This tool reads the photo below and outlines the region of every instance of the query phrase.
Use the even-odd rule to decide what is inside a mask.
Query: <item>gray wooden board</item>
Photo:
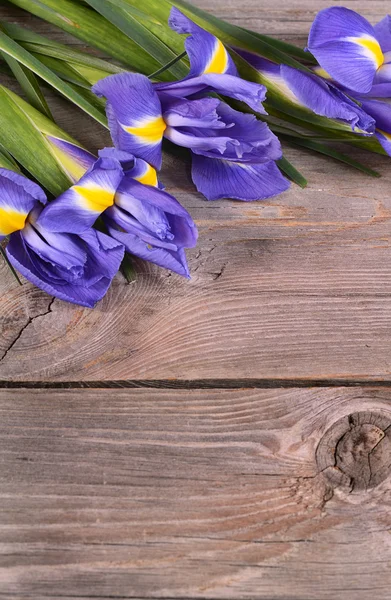
[[[377,388],[325,388],[321,389],[233,390],[3,390],[0,394],[0,597],[40,600],[44,598],[174,598],[296,600],[368,600],[368,589],[378,600],[388,600],[391,582],[390,513],[390,478],[369,490],[346,488],[326,478],[317,465],[315,451],[322,440],[328,441],[336,422],[355,414],[363,415],[360,422],[384,427],[391,415],[391,391]],[[363,452],[364,437],[349,456],[364,468],[370,456]],[[372,453],[372,470],[380,458]],[[384,456],[388,475],[391,457]],[[337,424],[337,438],[343,433]]]
[[[119,275],[104,301],[93,312],[52,299],[26,282],[20,289],[0,262],[0,385],[22,388],[0,390],[0,599],[147,599],[367,600],[369,594],[388,600],[391,583],[390,514],[391,383],[390,370],[390,231],[391,209],[389,160],[357,151],[353,154],[384,175],[375,181],[332,161],[289,148],[286,155],[310,180],[307,190],[295,188],[277,198],[248,204],[229,201],[206,202],[192,189],[187,158],[167,156],[161,179],[193,215],[200,229],[199,246],[188,253],[192,277],[191,282],[137,260],[137,281],[128,287]],[[246,2],[197,0],[197,5],[237,24],[304,44],[311,20],[327,1]],[[58,123],[93,151],[110,142],[106,132],[63,100],[47,94]],[[2,16],[69,44],[84,48],[83,43],[5,3],[0,10]],[[348,3],[375,23],[389,10],[384,1]],[[106,389],[50,390],[67,382],[72,386],[110,386]],[[122,385],[149,386],[137,389],[111,389]],[[25,381],[38,389],[22,389]],[[340,380],[350,387],[332,387]]]
[[[305,191],[293,185],[290,191],[266,202],[204,201],[190,183],[188,159],[167,157],[162,177],[168,188],[192,213],[201,231],[198,247],[188,253],[192,277],[191,282],[137,260],[138,281],[128,286],[119,274],[109,293],[93,312],[52,299],[27,283],[19,288],[1,264],[0,337],[0,379],[4,381],[74,381],[144,379],[178,380],[201,379],[325,379],[390,381],[390,275],[391,265],[390,232],[391,207],[389,159],[357,151],[353,152],[384,175],[376,181],[337,163],[306,152],[288,149],[287,155],[311,182]],[[316,10],[326,3],[280,3],[271,8],[260,2],[214,2],[213,7],[204,1],[198,4],[239,24],[278,34],[291,24],[304,36]],[[93,150],[110,142],[106,131],[63,100],[49,96],[58,122]],[[64,34],[8,4],[3,10],[8,20],[17,20],[59,39]],[[384,2],[351,3],[375,22],[386,9]]]

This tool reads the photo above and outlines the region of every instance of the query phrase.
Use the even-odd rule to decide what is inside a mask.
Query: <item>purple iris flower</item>
[[[190,215],[179,203],[176,199],[167,193],[159,186],[155,169],[143,159],[136,158],[131,154],[110,147],[99,151],[99,158],[79,181],[46,207],[41,218],[43,226],[53,233],[65,232],[82,235],[92,227],[96,220],[100,217],[112,239],[132,254],[189,278],[189,272],[184,249],[195,246],[198,234],[197,229]]]
[[[316,58],[321,66],[332,79],[345,88],[353,92],[379,97],[391,97],[391,19],[388,15],[374,27],[363,17],[352,10],[342,7],[332,7],[323,10],[318,13],[311,27],[308,43],[308,49]]]
[[[10,237],[5,251],[12,265],[31,282],[46,292],[63,300],[92,308],[105,294],[122,261],[124,250],[122,243],[92,229],[87,229],[79,235],[64,233],[54,234],[46,229],[42,222],[45,212],[46,196],[42,189],[24,176],[5,169],[0,169],[0,240]]]
[[[353,130],[363,134],[373,134],[375,127],[375,120],[361,109],[358,104],[341,91],[337,87],[314,74],[305,72],[283,64],[276,64],[253,53],[236,48],[237,53],[256,69],[285,96],[293,103],[309,109],[318,115],[323,116],[343,122],[349,125]]]
[[[180,81],[152,84],[146,76],[132,73],[124,73],[107,77],[94,85],[93,90],[97,95],[107,97],[106,109],[112,137],[116,147],[143,159],[159,170],[162,162],[162,143],[163,137],[180,146],[188,148],[192,151],[192,178],[198,190],[209,200],[228,197],[244,200],[263,199],[280,193],[289,187],[289,182],[283,176],[274,162],[282,157],[280,142],[264,122],[258,121],[255,115],[243,113],[233,109],[214,95],[216,94],[242,101],[257,113],[265,113],[262,102],[265,98],[266,90],[264,86],[241,79],[231,58],[221,41],[191,21],[177,9],[172,8],[169,24],[176,32],[190,34],[184,43],[190,62],[190,71],[188,76]]]
[[[318,60],[320,67],[315,69],[317,73],[330,80],[361,104],[361,108],[375,120],[375,134],[384,150],[391,156],[391,17],[387,16],[374,26],[358,13],[342,7],[333,7],[319,12],[312,25],[309,37],[308,48]]]

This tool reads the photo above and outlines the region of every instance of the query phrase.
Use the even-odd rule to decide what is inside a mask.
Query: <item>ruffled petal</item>
[[[262,104],[266,96],[266,89],[263,85],[247,81],[235,76],[228,74],[204,74],[199,76],[178,81],[172,82],[154,84],[156,92],[166,94],[176,98],[186,98],[200,92],[208,93],[213,92],[242,101],[254,110],[262,114],[266,114]]]
[[[96,95],[107,98],[107,114],[113,142],[118,149],[126,151],[145,160],[156,168],[160,170],[162,159],[161,148],[163,135],[166,126],[162,117],[162,112],[159,98],[148,78],[139,74],[127,72],[109,76],[103,79],[93,86],[92,90]]]
[[[54,232],[82,233],[93,225],[100,214],[113,205],[116,190],[123,176],[123,171],[120,163],[115,157],[100,157],[89,172],[81,178],[79,182],[70,188],[56,199],[47,205],[37,221],[44,229]]]
[[[162,241],[167,240],[178,246],[194,247],[196,243],[198,235],[197,229],[191,216],[186,210],[174,197],[160,189],[143,185],[127,176],[122,182],[116,195],[116,205],[133,217],[141,224],[145,231]]]
[[[253,115],[234,110],[225,103],[220,103],[217,112],[222,122],[227,124],[227,129],[213,130],[210,135],[210,147],[194,144],[190,146],[193,152],[214,158],[220,158],[237,162],[267,162],[271,160],[278,160],[282,155],[280,142],[265,123],[259,120]],[[189,133],[193,133],[193,140],[203,135],[204,130],[188,128]],[[204,137],[199,138],[203,141],[207,139]],[[221,139],[222,146],[218,145]]]
[[[383,64],[384,58],[382,50],[376,37],[375,30],[365,18],[353,11],[343,7],[332,7],[323,10],[318,13],[312,25],[309,36],[308,48],[318,61],[321,67],[328,73],[340,84],[347,88],[359,93],[368,93],[372,86],[377,69]]]
[[[25,177],[7,169],[0,169],[0,240],[14,232],[22,230],[25,226],[26,220],[30,212],[37,204],[46,202],[46,197],[42,189]]]
[[[264,164],[230,162],[193,155],[192,162],[192,178],[198,191],[202,193],[208,200],[215,200],[223,198],[232,198],[245,201],[262,200],[277,195],[288,189],[290,184],[288,180],[282,175],[274,161],[270,161]]]
[[[223,43],[212,34],[208,32],[189,19],[179,10],[175,7],[172,7],[169,19],[169,26],[175,31],[180,34],[192,34],[185,40],[185,48],[190,60],[190,68],[189,77],[191,77],[205,73],[225,73],[237,76],[237,70]]]
[[[126,250],[132,254],[157,265],[175,272],[187,278],[190,277],[185,253],[183,248],[179,248],[171,250],[159,247],[155,247],[141,239],[139,236],[131,233],[125,233],[120,231],[116,228],[115,223],[110,224],[106,221],[109,232],[112,237],[120,242],[125,246]]]
[[[86,236],[86,244],[87,260],[84,273],[72,283],[60,278],[56,267],[41,259],[27,245],[20,232],[14,233],[11,237],[6,249],[7,256],[14,267],[32,283],[49,294],[66,301],[91,308],[103,297],[120,265],[124,254],[124,246],[119,242],[111,239],[107,236],[91,230]],[[88,275],[89,267],[96,273],[97,268],[102,269],[98,280],[95,274],[92,283]],[[95,237],[95,242],[91,239]]]

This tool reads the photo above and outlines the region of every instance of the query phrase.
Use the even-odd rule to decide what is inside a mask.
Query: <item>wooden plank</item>
[[[78,381],[132,379],[297,379],[390,381],[390,230],[391,208],[389,159],[355,151],[356,155],[384,174],[381,180],[372,180],[335,162],[296,150],[288,150],[287,155],[311,182],[305,191],[293,186],[289,192],[265,202],[243,203],[231,201],[204,202],[190,183],[187,157],[167,157],[162,180],[194,216],[200,230],[199,246],[188,254],[193,279],[188,282],[145,263],[137,262],[138,280],[129,287],[119,275],[105,300],[93,311],[76,308],[49,297],[27,284],[20,289],[5,272],[0,281],[0,379],[8,381]],[[324,2],[286,3],[266,10],[266,4],[249,1],[239,9],[220,0],[212,5],[215,13],[263,31],[272,23],[297,23],[293,17],[298,15],[297,31],[306,32],[315,11],[324,6]],[[58,122],[93,150],[110,142],[106,132],[64,101],[49,96]],[[375,21],[385,10],[383,1],[364,5],[363,1],[349,4]],[[22,11],[7,7],[6,18],[20,17]],[[208,9],[207,0],[199,0],[198,5]]]
[[[387,431],[391,413],[391,390],[338,388],[326,389],[164,391],[152,390],[0,391],[0,597],[37,600],[44,598],[173,598],[299,600],[367,600],[369,590],[380,600],[388,600],[391,578],[389,453]],[[331,469],[341,477],[338,480],[325,471],[331,441],[340,467]],[[367,468],[368,462],[380,477],[363,483],[358,467]],[[384,439],[373,442],[379,430]],[[346,486],[343,477],[352,479]]]

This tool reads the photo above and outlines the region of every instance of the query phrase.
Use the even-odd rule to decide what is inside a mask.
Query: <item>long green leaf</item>
[[[2,54],[4,58],[25,94],[27,99],[30,104],[39,110],[49,118],[53,119],[48,105],[43,95],[36,77],[33,72],[20,63],[15,59],[3,52]]]
[[[71,0],[9,0],[14,4],[46,20],[96,48],[108,54],[134,70],[147,74],[157,70],[161,65],[146,52],[113,25],[96,12],[85,6]]]
[[[20,99],[20,106],[13,98],[19,98],[4,86],[0,86],[0,145],[6,148],[13,157],[35,178],[49,191],[54,195],[58,195],[70,186],[70,181],[58,164],[42,134],[34,124],[31,118],[21,107],[24,102]],[[26,103],[30,114],[36,115],[38,120],[46,124],[50,131],[56,131],[60,130],[38,111]],[[68,137],[64,134],[64,140]]]
[[[305,188],[308,184],[308,182],[302,174],[283,156],[277,163],[281,171],[291,180],[302,188]]]
[[[20,170],[16,162],[6,149],[0,144],[0,168],[4,168],[18,172]]]
[[[82,96],[78,92],[61,79],[47,67],[30,53],[0,30],[0,50],[4,52],[21,63],[26,67],[38,75],[44,80],[51,85],[60,93],[104,126],[107,127],[106,121],[102,118],[102,114]]]
[[[13,23],[2,23],[3,28],[8,35],[26,49],[34,54],[52,57],[61,60],[70,64],[95,69],[105,74],[113,74],[123,72],[124,69],[107,61],[82,51],[73,49]]]
[[[182,61],[176,62],[176,54],[167,46],[146,27],[127,11],[122,8],[104,0],[86,0],[87,3],[132,40],[141,48],[146,51],[162,66],[174,60],[171,67],[166,70],[177,78],[181,78],[185,76],[188,69]]]
[[[294,58],[299,61],[314,65],[318,65],[317,61],[313,55],[309,52],[305,51],[301,48],[287,42],[282,41],[259,33],[248,29],[242,28],[242,30],[251,35],[265,42],[284,53]]]

